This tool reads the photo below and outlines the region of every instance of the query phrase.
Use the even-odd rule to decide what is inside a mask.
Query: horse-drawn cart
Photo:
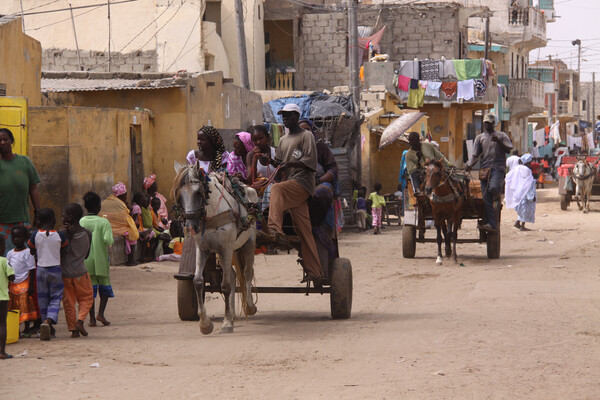
[[[415,196],[409,180],[404,193],[404,213],[402,247],[404,258],[414,258],[415,256],[417,243],[437,243],[436,237],[428,238],[424,237],[429,227],[433,227],[433,218],[431,206],[429,198],[421,194]],[[481,192],[480,182],[477,180],[471,180],[469,184],[470,195],[468,200],[463,202],[462,211],[462,220],[477,220],[478,227],[483,226],[484,212],[484,203]],[[487,256],[491,259],[497,259],[500,255],[500,225],[498,222],[498,231],[495,232],[478,229],[478,237],[471,239],[457,239],[457,243],[487,243]],[[497,220],[500,222],[502,204],[499,200],[494,204],[497,211]]]
[[[573,169],[578,161],[578,156],[563,156],[561,159],[560,165],[557,169],[558,173],[558,187],[560,199],[560,204],[561,210],[566,210],[574,199],[579,204],[579,197],[576,193],[576,185],[573,181]],[[597,173],[596,175],[591,188],[591,196],[588,201],[600,201],[600,179]],[[600,162],[600,156],[596,155],[587,155],[585,156],[579,156],[579,159],[584,159],[598,170],[598,166]]]
[[[315,294],[330,294],[330,311],[332,319],[346,319],[351,317],[353,284],[351,261],[346,258],[340,258],[337,248],[337,240],[335,240],[335,249],[333,257],[329,257],[329,251],[320,242],[316,241],[321,263],[325,270],[326,279],[321,287],[311,286],[308,281],[304,286],[279,287],[269,286],[252,287],[252,293],[288,293]],[[185,321],[198,320],[198,301],[193,284],[193,280],[196,267],[196,247],[193,238],[189,237],[184,241],[182,257],[180,264],[179,271],[174,277],[178,280],[177,289],[177,300],[178,312],[180,319]],[[204,278],[204,293],[221,293],[221,285],[223,273],[214,254],[209,260],[203,272]],[[288,247],[279,245],[280,250],[298,249],[297,240],[292,240],[292,246]],[[239,285],[235,292],[241,292]],[[256,244],[267,244],[260,241]]]

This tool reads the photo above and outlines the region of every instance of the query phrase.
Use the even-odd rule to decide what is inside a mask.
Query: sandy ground
[[[537,221],[532,232],[521,232],[512,227],[516,213],[511,210],[504,212],[502,224],[502,254],[499,260],[487,260],[485,245],[467,244],[458,246],[461,267],[446,259],[443,266],[435,266],[435,244],[418,244],[416,259],[403,259],[401,253],[401,229],[388,227],[381,236],[345,232],[341,240],[341,253],[352,261],[354,273],[354,303],[352,319],[340,321],[330,320],[328,295],[263,294],[258,298],[258,315],[236,321],[235,334],[201,336],[197,322],[179,322],[176,310],[176,281],[171,277],[177,270],[175,263],[152,263],[148,267],[116,267],[110,272],[117,297],[109,302],[107,316],[113,323],[108,327],[89,328],[89,338],[70,339],[61,313],[57,339],[47,342],[25,338],[7,348],[15,356],[27,350],[28,355],[0,363],[0,398],[44,399],[109,398],[177,399],[182,398],[224,398],[461,399],[598,399],[600,395],[600,290],[598,238],[600,205],[592,203],[593,212],[584,216],[572,205],[568,211],[560,211],[556,187],[539,191]],[[256,281],[258,285],[291,285],[300,281],[300,270],[293,255],[257,256]],[[208,308],[219,329],[224,304],[219,296],[209,296]],[[460,237],[475,237],[474,221],[468,221],[459,233]]]

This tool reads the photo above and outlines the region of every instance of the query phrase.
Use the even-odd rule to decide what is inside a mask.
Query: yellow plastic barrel
[[[7,317],[7,344],[16,343],[19,338],[19,324],[20,310],[8,310]]]

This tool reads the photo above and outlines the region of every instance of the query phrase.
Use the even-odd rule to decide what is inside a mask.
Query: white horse
[[[203,334],[210,334],[213,330],[213,323],[207,315],[202,295],[204,288],[203,270],[212,252],[217,254],[223,273],[221,289],[225,302],[225,314],[220,333],[232,333],[235,319],[235,304],[236,274],[242,291],[242,303],[246,315],[254,315],[256,311],[251,292],[251,285],[254,273],[253,268],[256,237],[256,222],[247,219],[248,213],[246,209],[227,189],[231,189],[231,183],[224,172],[212,172],[207,176],[198,164],[183,166],[176,162],[175,167],[177,174],[171,194],[186,220],[186,225],[193,236],[196,246],[196,267],[193,281],[199,305],[200,329]],[[258,202],[256,190],[241,184],[239,188],[245,192],[246,201],[254,204]],[[239,265],[237,275],[232,266],[234,251]]]
[[[583,159],[579,159],[573,169],[572,173],[573,179],[576,184],[576,189],[575,193],[578,206],[584,213],[588,213],[589,209],[589,201],[591,194],[593,184],[596,174],[596,168],[584,158]],[[581,198],[581,204],[579,203]]]

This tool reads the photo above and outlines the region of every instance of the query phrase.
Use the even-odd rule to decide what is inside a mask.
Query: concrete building
[[[224,78],[234,78],[234,83],[239,84],[240,79],[235,18],[234,0],[136,0],[114,0],[110,2],[103,0],[91,0],[82,4],[74,2],[72,11],[64,2],[59,3],[42,0],[29,0],[23,3],[24,27],[26,33],[41,43],[43,50],[42,69],[50,71],[139,72],[166,72],[184,70],[192,72],[215,70],[223,71]],[[262,0],[244,0],[244,19],[250,83],[253,89],[264,89],[264,40],[263,25],[264,13]],[[21,15],[21,2],[17,0],[5,0],[0,3],[0,15]]]
[[[528,71],[528,76],[535,80],[543,81],[544,87],[544,101],[545,109],[543,112],[546,118],[546,124],[549,125],[556,121],[560,122],[561,135],[564,139],[568,124],[576,122],[581,118],[585,119],[585,115],[580,115],[580,103],[581,97],[579,94],[579,74],[574,70],[568,68],[567,64],[560,60],[549,59],[539,61],[529,66]]]
[[[600,114],[600,82],[581,82],[581,88],[582,116],[585,120],[595,124]]]

